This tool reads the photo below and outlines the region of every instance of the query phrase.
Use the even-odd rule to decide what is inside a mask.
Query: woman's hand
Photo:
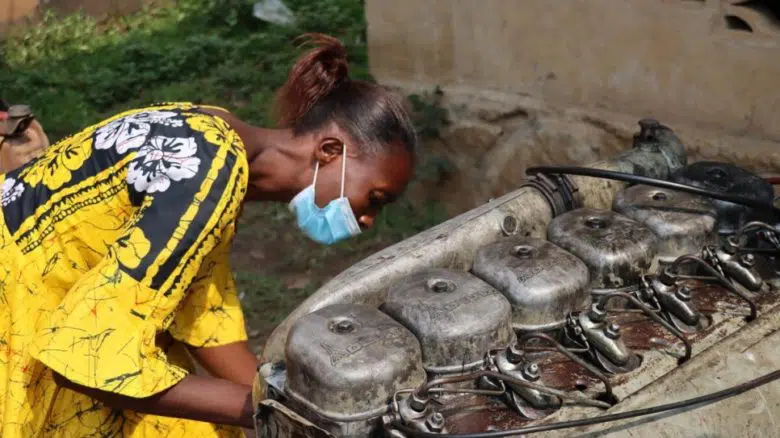
[[[251,430],[254,426],[251,387],[221,379],[194,375],[189,375],[172,387],[151,397],[138,399],[75,384],[55,372],[54,379],[58,385],[88,396],[99,401],[108,407],[121,410],[131,410],[141,413],[236,426]]]

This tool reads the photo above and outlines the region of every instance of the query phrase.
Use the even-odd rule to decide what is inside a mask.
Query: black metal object
[[[773,205],[774,191],[772,185],[764,179],[744,169],[729,163],[709,161],[700,161],[689,165],[679,170],[672,175],[672,181],[716,192],[753,200],[764,205]],[[753,220],[766,220],[770,219],[765,212],[746,206],[715,199],[714,204],[718,212],[718,222],[717,227],[720,234],[731,234],[735,232],[743,225]]]

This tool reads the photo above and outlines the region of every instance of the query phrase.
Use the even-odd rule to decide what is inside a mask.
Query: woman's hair
[[[308,34],[301,36],[317,46],[301,56],[291,70],[286,82],[277,93],[275,109],[278,126],[292,129],[295,135],[314,131],[333,121],[342,129],[346,130],[363,151],[374,153],[388,152],[388,148],[400,142],[408,152],[414,153],[416,142],[415,130],[410,118],[400,99],[390,91],[376,84],[364,81],[357,81],[349,79],[346,49],[340,41],[330,36],[319,34]]]

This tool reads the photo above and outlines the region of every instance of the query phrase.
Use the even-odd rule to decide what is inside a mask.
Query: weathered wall
[[[370,54],[374,73],[381,81],[397,80],[459,85],[533,95],[551,103],[645,115],[717,128],[735,134],[749,133],[780,141],[780,123],[776,123],[776,109],[780,104],[780,94],[777,90],[780,73],[780,20],[772,11],[758,12],[743,6],[734,6],[735,0],[581,0],[577,1],[521,0],[394,0],[366,0]],[[753,31],[729,29],[748,22]]]
[[[780,19],[770,10],[759,12],[721,0],[479,0],[366,0],[369,50],[372,72],[380,82],[410,90],[430,89],[434,84],[443,86],[446,106],[451,110],[453,125],[433,148],[452,157],[457,170],[449,178],[456,212],[517,186],[527,165],[543,163],[581,163],[596,160],[629,146],[638,118],[654,117],[678,131],[694,159],[728,160],[756,170],[780,171],[780,126],[776,112],[780,105]],[[750,26],[750,32],[734,28]]]

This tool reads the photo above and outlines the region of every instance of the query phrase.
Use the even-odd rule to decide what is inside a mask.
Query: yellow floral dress
[[[0,437],[185,437],[242,436],[240,430],[205,423],[113,410],[88,397],[55,385],[52,370],[72,381],[85,386],[137,398],[148,397],[169,388],[194,369],[182,345],[218,346],[246,339],[244,321],[228,261],[235,224],[248,182],[248,166],[241,139],[222,119],[202,111],[202,107],[186,103],[172,103],[129,111],[90,127],[52,146],[43,156],[8,174],[0,175],[1,210],[0,229]],[[155,340],[166,331],[177,341],[168,352]]]

